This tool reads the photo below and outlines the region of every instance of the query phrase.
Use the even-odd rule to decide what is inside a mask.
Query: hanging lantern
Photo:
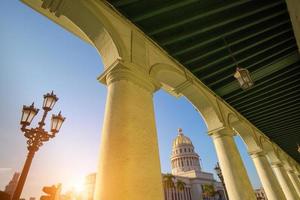
[[[253,85],[254,84],[251,78],[250,74],[248,70],[244,68],[241,68],[237,67],[234,76],[238,81],[240,85],[241,88],[245,90],[251,88]]]

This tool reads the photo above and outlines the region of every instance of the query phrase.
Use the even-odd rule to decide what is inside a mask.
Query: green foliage
[[[164,174],[163,177],[163,183],[166,188],[174,188],[175,186],[173,179],[175,178],[172,174],[166,173],[168,174]]]
[[[216,192],[213,185],[211,184],[204,184],[203,186],[202,184],[203,197],[207,197],[206,198],[210,197],[214,197],[216,193]]]

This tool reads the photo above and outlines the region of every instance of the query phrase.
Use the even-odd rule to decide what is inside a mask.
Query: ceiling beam
[[[143,13],[143,14],[132,18],[131,20],[136,23],[136,22],[140,22],[140,21],[148,19],[160,14],[174,10],[193,3],[200,2],[197,0],[186,0],[182,1],[177,1],[175,4],[174,2],[162,7],[158,9],[153,10],[148,12]]]
[[[291,111],[297,110],[300,111],[299,103],[292,105],[283,109],[279,109],[271,112],[267,112],[264,114],[258,115],[260,116],[255,115],[257,116],[247,116],[246,114],[247,118],[255,119],[256,120],[265,119],[265,118],[270,116],[271,117],[277,115],[279,115],[290,112]]]
[[[277,109],[280,109],[285,106],[294,105],[291,103],[295,103],[300,102],[300,98],[297,98],[293,100],[287,100],[287,101],[284,99],[279,102],[277,100],[276,104],[269,104],[266,106],[264,106],[264,109],[256,109],[252,110],[251,108],[250,112],[242,112],[249,117],[251,117],[251,114],[260,114]],[[274,106],[275,105],[277,106]]]
[[[278,135],[282,134],[282,137],[277,136],[277,140],[279,138],[281,138],[285,136],[286,140],[290,140],[286,138],[293,136],[300,135],[300,126],[298,125],[296,126],[290,127],[292,128],[288,130],[286,129],[287,130],[282,129],[278,130],[274,130],[271,134],[273,133],[274,134]],[[273,139],[272,136],[271,138]],[[294,141],[297,142],[299,141]]]
[[[266,91],[255,96],[250,97],[249,99],[245,99],[245,101],[238,102],[237,104],[229,103],[234,107],[235,107],[244,112],[248,110],[252,110],[254,108],[259,107],[262,105],[268,104],[271,102],[275,102],[276,104],[275,100],[278,101],[278,100],[296,93],[297,94],[296,92],[299,92],[299,85],[300,80],[296,79],[292,81],[284,82],[286,81],[285,79],[289,80],[290,76],[280,81],[276,82],[276,84],[271,84],[265,87],[264,89],[271,88],[270,90]],[[277,83],[282,83],[281,85],[276,87],[272,87],[272,86],[277,85],[279,84]],[[288,87],[288,89],[284,90],[285,87]],[[257,100],[252,100],[254,99],[258,99],[256,98],[261,97]],[[248,107],[252,105],[251,109]],[[271,94],[267,96],[266,97],[267,94]],[[245,109],[243,111],[243,108],[247,108]],[[294,84],[294,83],[298,83],[298,84]],[[296,73],[299,74],[299,73],[300,72]]]
[[[255,126],[259,128],[263,128],[263,126],[269,125],[271,122],[271,124],[280,123],[289,123],[289,122],[294,120],[295,119],[294,116],[288,116],[284,118],[280,118],[274,119],[270,122],[271,121],[263,122],[254,122],[252,123],[256,125]]]
[[[277,79],[279,77],[283,76],[292,71],[296,69],[300,66],[300,63],[295,63],[297,64],[293,64],[286,69],[282,72],[280,74],[274,75],[270,77],[267,76],[265,76],[269,78],[263,81],[259,81],[259,82],[254,84],[252,88],[252,90],[253,90],[259,86],[266,84],[270,83],[268,82],[273,82],[273,80]],[[242,94],[242,93],[249,92],[247,91],[242,90],[238,92],[225,99],[230,102],[230,99],[234,99],[234,97],[236,97]],[[285,55],[283,56],[273,60],[272,63],[275,62],[277,62],[285,58],[287,55]],[[289,54],[288,55],[292,54],[296,54],[297,52],[297,50],[294,51]],[[273,57],[274,55],[274,54],[270,56],[267,56],[268,59]],[[252,65],[249,65],[250,69]],[[254,63],[254,64],[255,65],[257,62]],[[281,51],[278,52],[282,53]],[[271,64],[270,62],[268,65]],[[279,69],[277,72],[280,71]],[[263,58],[262,60],[264,60]],[[231,74],[230,76],[232,76]]]
[[[189,47],[182,48],[181,50],[177,50],[177,51],[171,54],[175,57],[193,50],[208,44],[216,40],[221,39],[230,35],[237,33],[253,26],[258,25],[281,15],[283,15],[287,12],[280,12],[273,14],[266,17],[253,22],[248,24],[242,25],[239,27],[235,29],[233,29],[223,34],[218,34],[216,33],[212,38],[210,34],[210,38],[206,38],[200,43],[196,43]],[[290,22],[290,20],[284,19],[283,21],[279,21],[276,23],[281,24],[282,24]]]
[[[284,130],[289,130],[295,127],[299,127],[300,129],[300,121],[299,119],[294,121],[293,121],[289,123],[285,123],[279,124],[276,123],[276,127],[274,124],[270,126],[267,126],[263,127],[263,130],[268,130],[269,132],[275,130],[279,130],[277,131]]]
[[[270,50],[275,50],[273,49],[281,45],[285,45],[288,42],[293,40],[295,38],[291,37],[290,37],[265,48],[262,48],[254,53],[241,59],[237,60],[237,64],[240,64],[241,63],[253,58]],[[223,71],[227,70],[231,68],[235,68],[236,67],[236,63],[235,63],[232,61],[231,63],[225,66],[221,67],[216,71],[208,74],[204,76],[202,76],[206,78],[211,77],[218,72],[219,73]],[[201,67],[203,66],[191,69],[191,71],[197,75],[202,73],[204,73],[200,71],[206,70]],[[294,44],[283,49],[291,48],[293,46],[297,46]],[[189,68],[191,68],[190,66]]]
[[[158,34],[162,32],[167,31],[171,29],[176,28],[190,22],[198,20],[202,18],[207,17],[214,14],[236,7],[252,0],[245,0],[243,1],[236,1],[228,4],[228,2],[219,2],[217,6],[215,5],[214,4],[212,8],[206,8],[207,12],[198,12],[200,13],[196,15],[189,18],[185,18],[182,20],[174,21],[174,23],[167,25],[161,26],[161,27],[149,32],[148,34],[151,36]]]
[[[231,57],[241,53],[254,47],[264,43],[265,42],[272,40],[277,37],[281,35],[291,31],[293,29],[286,29],[281,31],[280,31],[275,34],[272,35],[249,45],[244,46],[244,48],[242,48],[236,51],[232,52],[232,54],[226,53],[228,54],[224,56],[217,59],[214,59],[213,61],[201,66],[201,68],[202,70],[210,67]],[[199,61],[199,57],[195,57],[195,58],[189,60],[183,63],[185,65],[191,64],[192,63],[196,61]],[[226,49],[230,48],[225,44],[222,46]]]
[[[287,113],[281,113],[281,116],[275,115],[263,118],[264,119],[258,119],[260,120],[248,118],[250,121],[254,121],[254,124],[265,122],[269,122],[275,119],[277,120],[279,118],[283,120],[286,117],[292,117],[299,116],[299,110],[294,110],[294,111]]]
[[[265,76],[269,75],[277,71],[298,61],[299,61],[300,57],[297,51],[294,53],[288,56],[281,61],[274,63],[259,69],[253,72],[252,72],[251,76],[254,82],[260,79]],[[222,87],[217,89],[215,92],[221,96],[223,96],[232,92],[236,90],[240,89],[240,88],[237,82],[232,82]],[[277,45],[272,45],[271,49],[272,48],[273,48]],[[244,61],[240,61],[238,62],[242,62]]]
[[[241,15],[239,15],[235,18],[230,18],[226,20],[222,19],[221,18],[220,22],[217,22],[210,26],[201,27],[201,28],[197,30],[192,30],[194,31],[187,33],[187,32],[180,34],[182,35],[171,37],[173,38],[168,38],[165,40],[160,42],[162,46],[170,45],[181,41],[195,36],[214,29],[237,21],[250,16],[258,13],[268,9],[272,7],[276,6],[280,3],[281,4],[282,2],[275,2],[275,3],[268,5],[262,7],[243,14]],[[277,12],[274,14],[281,14],[286,13],[286,10],[282,10],[282,11]],[[271,15],[269,15],[265,18],[267,18]]]
[[[129,5],[135,3],[136,3],[140,0],[121,0],[119,1],[113,2],[112,4],[116,7],[128,6]]]
[[[233,46],[237,44],[245,41],[251,38],[253,38],[261,34],[263,34],[267,32],[268,31],[278,28],[283,25],[287,24],[288,21],[284,21],[266,28],[265,26],[262,30],[257,31],[247,35],[243,36],[239,39],[232,42],[227,41],[228,45],[226,46],[220,46],[202,54],[194,58],[199,60],[210,56],[213,54],[226,49],[229,47]]]

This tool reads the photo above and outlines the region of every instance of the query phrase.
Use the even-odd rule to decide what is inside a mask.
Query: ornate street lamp
[[[28,155],[26,160],[16,188],[12,198],[12,200],[19,200],[22,190],[34,156],[35,154],[43,144],[43,142],[47,141],[51,138],[55,137],[56,133],[58,133],[65,119],[61,114],[61,112],[57,115],[52,115],[51,123],[50,132],[44,131],[45,120],[49,111],[51,111],[58,99],[53,91],[44,95],[43,108],[44,112],[41,120],[36,128],[27,128],[31,123],[33,119],[37,114],[40,109],[34,108],[34,103],[30,106],[23,106],[21,121],[20,122],[21,126],[21,130],[24,134],[24,136],[28,139],[27,142]]]
[[[221,169],[219,165],[219,162],[217,162],[217,163],[214,169],[215,169],[216,172],[218,176],[221,181],[222,184],[224,188],[226,199],[229,200],[227,191],[223,176]]]

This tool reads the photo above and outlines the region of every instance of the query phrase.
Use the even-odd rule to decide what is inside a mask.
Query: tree
[[[164,174],[163,177],[163,182],[165,189],[166,187],[167,193],[167,199],[171,199],[169,198],[170,196],[170,190],[172,190],[175,186],[173,179],[175,178],[172,174],[168,173],[166,174]]]
[[[182,192],[184,189],[186,184],[184,184],[186,183],[180,180],[177,180],[176,185],[177,188],[180,193],[180,199],[184,198],[181,196],[183,196]]]
[[[209,199],[210,197],[214,197],[216,193],[216,192],[213,185],[211,184],[204,184],[203,186],[202,184],[203,197],[204,197]]]

